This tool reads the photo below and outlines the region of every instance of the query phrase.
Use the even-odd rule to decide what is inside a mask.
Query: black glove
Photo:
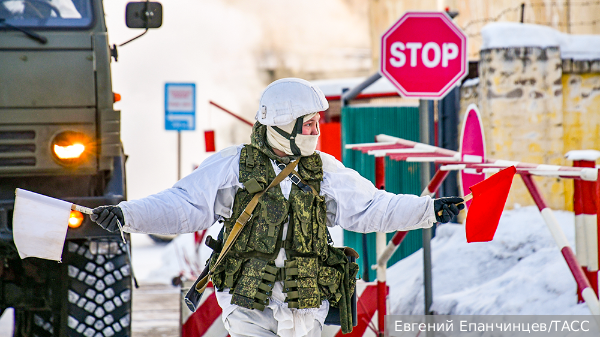
[[[463,198],[459,197],[443,197],[445,198],[434,199],[434,210],[437,222],[445,223],[448,222],[462,210],[465,206],[463,202]]]
[[[90,219],[106,230],[110,232],[114,232],[118,230],[120,226],[116,225],[118,220],[124,226],[124,219],[122,211],[120,208],[121,207],[109,205],[107,206],[100,206],[93,209],[93,214],[90,215]]]

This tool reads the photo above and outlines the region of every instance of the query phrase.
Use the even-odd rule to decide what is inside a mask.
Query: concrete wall
[[[588,62],[575,62],[567,60],[563,62],[563,70],[562,83],[563,87],[564,143],[565,153],[572,150],[587,149],[591,149],[600,150],[600,61]],[[565,203],[567,209],[573,210],[572,200],[573,190],[573,185],[570,181],[565,181],[564,186],[567,199]]]
[[[479,85],[461,87],[461,113],[465,111],[469,104],[475,103],[480,107],[486,140],[487,155],[492,158],[555,165],[573,165],[563,157],[567,151],[583,149],[600,149],[600,61],[581,61],[561,60],[559,48],[507,48],[482,51],[479,67]],[[550,208],[573,210],[573,181],[568,179],[535,178]],[[507,202],[507,208],[512,208],[516,202],[521,205],[534,205],[533,201],[526,190],[521,180],[517,175]]]
[[[494,158],[552,165],[565,165],[563,138],[562,90],[562,72],[559,48],[508,48],[482,51],[479,67],[480,81],[480,110],[483,120],[488,156]],[[555,179],[544,178],[538,181],[543,194],[552,208],[564,208],[564,192],[563,183]],[[519,177],[516,177],[507,205],[519,204],[528,205],[533,203]]]

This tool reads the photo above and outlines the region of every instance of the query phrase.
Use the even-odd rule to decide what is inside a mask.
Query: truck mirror
[[[153,28],[159,28],[162,24],[162,3],[145,1],[143,2],[129,2],[126,7],[126,25],[130,28],[142,28],[146,29]]]

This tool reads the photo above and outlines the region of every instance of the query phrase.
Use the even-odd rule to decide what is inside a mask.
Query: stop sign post
[[[468,72],[467,53],[467,37],[451,20],[445,12],[407,12],[382,36],[380,72],[392,83],[403,97],[417,98],[421,99],[419,106],[420,139],[422,143],[429,144],[429,127],[431,123],[427,106],[425,99],[441,99],[449,92],[452,87],[466,76]],[[423,242],[424,282],[425,315],[429,315],[433,297],[431,265],[431,253],[430,242],[432,235],[431,227],[422,230]],[[431,177],[428,164],[421,166],[421,176],[422,182],[426,186]]]
[[[468,72],[467,53],[467,36],[451,20],[445,12],[406,12],[382,37],[380,71],[397,89],[401,95],[405,97],[427,99],[442,99],[452,87],[466,76]]]

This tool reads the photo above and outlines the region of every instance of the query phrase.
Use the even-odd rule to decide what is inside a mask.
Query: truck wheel
[[[67,296],[68,301],[67,308],[68,313],[66,330],[68,336],[81,335],[88,337],[105,336],[131,336],[131,305],[132,287],[131,268],[125,246],[121,241],[99,240],[79,240],[67,242],[67,246],[63,255],[63,261],[67,266],[68,283]]]

